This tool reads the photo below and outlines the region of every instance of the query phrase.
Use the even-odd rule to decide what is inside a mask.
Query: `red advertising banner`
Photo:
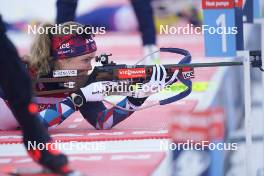
[[[119,69],[118,72],[118,78],[122,79],[135,78],[141,78],[146,77],[146,69],[144,68],[129,68],[125,69]]]
[[[235,4],[234,0],[202,0],[202,8],[205,9],[230,9],[235,7]],[[237,0],[235,1],[239,1],[241,0]]]
[[[170,125],[170,135],[173,141],[178,142],[184,142],[188,140],[191,140],[195,142],[208,141],[216,141],[223,140],[224,136],[224,113],[222,109],[223,108],[212,108],[214,109],[210,109],[203,111],[198,112],[188,111],[179,111],[175,112],[176,115],[174,116]]]

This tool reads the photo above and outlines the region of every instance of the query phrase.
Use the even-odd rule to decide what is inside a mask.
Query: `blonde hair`
[[[41,26],[45,31],[45,32],[41,34],[37,34],[34,39],[30,49],[30,54],[27,58],[27,62],[29,63],[30,67],[34,68],[37,72],[37,76],[50,74],[49,73],[54,69],[59,69],[59,65],[57,61],[51,55],[51,41],[48,30],[52,27],[56,27],[51,24],[47,23],[46,23]],[[73,25],[75,27],[82,27],[84,26],[80,24],[75,22],[67,22],[60,25],[61,29],[65,28],[68,33],[67,29],[69,29],[69,26]],[[64,35],[68,35],[66,34],[52,34],[55,35],[60,35],[58,36]],[[70,32],[77,32],[74,30]]]

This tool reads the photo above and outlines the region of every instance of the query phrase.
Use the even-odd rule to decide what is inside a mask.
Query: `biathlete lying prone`
[[[117,82],[109,81],[102,81],[96,82],[90,77],[85,86],[75,92],[55,94],[44,96],[40,96],[36,97],[36,102],[38,106],[38,116],[47,128],[61,123],[73,113],[78,110],[82,115],[91,125],[97,129],[109,129],[116,125],[131,115],[133,112],[119,109],[115,107],[107,109],[102,101],[105,96],[106,86],[112,85],[114,86]],[[32,77],[45,78],[51,78],[56,76],[58,70],[77,70],[80,75],[86,75],[90,69],[92,70],[91,62],[93,58],[95,58],[97,47],[92,34],[80,34],[76,33],[68,34],[51,34],[48,27],[55,27],[49,24],[46,24],[42,26],[47,30],[45,34],[37,34],[30,50],[30,54],[27,58],[27,67],[32,76]],[[136,92],[132,93],[117,104],[119,106],[128,109],[135,109],[141,106],[150,95],[158,92],[151,89],[147,91],[140,90]],[[172,77],[169,81],[169,83],[165,81],[167,74],[163,65],[154,65],[151,80],[145,84],[150,87],[155,87],[158,91],[167,85],[177,81],[176,77]],[[13,129],[19,126],[5,101],[4,94],[0,99],[0,117],[2,122],[0,128],[3,130]],[[60,88],[62,85],[58,83],[37,83],[35,88],[39,91],[55,90]],[[86,27],[78,23],[72,22],[69,22],[62,24],[61,28],[69,29],[69,26],[73,25],[75,27]]]

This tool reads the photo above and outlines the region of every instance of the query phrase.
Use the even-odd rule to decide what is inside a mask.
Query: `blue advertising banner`
[[[236,34],[238,33],[235,21],[235,10],[233,9],[205,9],[203,13],[204,19],[204,25],[205,31],[204,29],[205,45],[205,53],[207,57],[229,57],[236,56]]]

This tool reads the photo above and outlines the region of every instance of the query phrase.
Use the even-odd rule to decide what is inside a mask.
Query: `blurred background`
[[[123,173],[118,166],[114,165],[116,174],[109,171],[107,175],[129,175],[133,167],[140,175],[203,176],[208,175],[215,176],[219,175],[236,176],[246,175],[245,165],[246,157],[244,115],[244,104],[243,71],[242,67],[220,67],[218,68],[195,68],[195,78],[193,82],[193,92],[187,98],[168,106],[150,109],[135,113],[135,117],[116,127],[109,132],[126,132],[130,130],[149,131],[149,135],[154,138],[129,138],[116,142],[111,139],[106,140],[111,147],[107,148],[105,153],[118,153],[127,152],[131,154],[141,152],[148,152],[161,153],[162,157],[156,159],[157,163],[152,163],[153,167],[149,167],[142,162],[140,167],[136,167],[136,161],[123,160],[132,166],[124,167]],[[201,27],[204,23],[202,4],[201,0],[135,0],[133,5],[133,0],[78,0],[74,20],[83,24],[89,24],[93,26],[106,27],[106,34],[94,36],[98,47],[97,55],[104,52],[113,54],[112,59],[118,63],[133,64],[146,55],[161,47],[174,47],[186,49],[191,53],[193,62],[234,61],[237,57],[207,57],[206,53],[205,36],[201,34],[161,34],[160,26],[181,27],[191,24],[195,27]],[[17,48],[21,56],[28,54],[34,35],[27,33],[28,25],[40,25],[45,22],[54,23],[58,20],[58,5],[56,0],[47,0],[43,1],[35,0],[0,0],[0,13],[5,21],[8,35]],[[252,112],[251,114],[253,142],[251,157],[251,162],[254,176],[264,176],[264,119],[262,73],[257,69],[251,69],[251,78]],[[160,149],[160,142],[165,141],[176,143],[188,140],[200,141],[207,140],[214,143],[237,143],[237,149],[221,151],[207,149],[203,151],[187,150],[172,150]],[[261,29],[259,25],[255,27],[245,27],[244,36],[246,48],[257,50],[261,50]],[[178,63],[181,58],[172,54],[159,54],[147,59],[146,64],[173,64]],[[16,156],[23,156],[24,152],[21,145],[15,144],[8,148],[0,145],[0,157]],[[154,26],[155,36],[151,35],[151,30],[143,31],[149,28],[149,22],[147,18],[142,19],[149,11],[142,13],[139,21],[137,17],[143,9],[148,1],[153,11]],[[178,92],[180,85],[175,85],[174,89],[154,95],[149,101],[162,99]],[[264,18],[264,0],[258,0],[259,13],[256,18],[256,24]],[[100,170],[102,166],[95,162],[88,163]],[[112,101],[118,101],[121,97],[108,97]],[[83,167],[76,165],[89,173],[92,169]],[[70,129],[66,125],[59,128],[63,132],[64,128]],[[78,134],[78,130],[71,129],[73,134]],[[105,175],[104,171],[98,171],[98,175]],[[1,130],[2,135],[12,134]],[[83,151],[76,151],[72,153],[82,154]],[[72,0],[73,6],[77,1]],[[211,46],[216,44],[212,41]],[[67,0],[62,1],[67,4]],[[136,12],[135,7],[139,8]],[[60,7],[65,10],[65,7]]]

